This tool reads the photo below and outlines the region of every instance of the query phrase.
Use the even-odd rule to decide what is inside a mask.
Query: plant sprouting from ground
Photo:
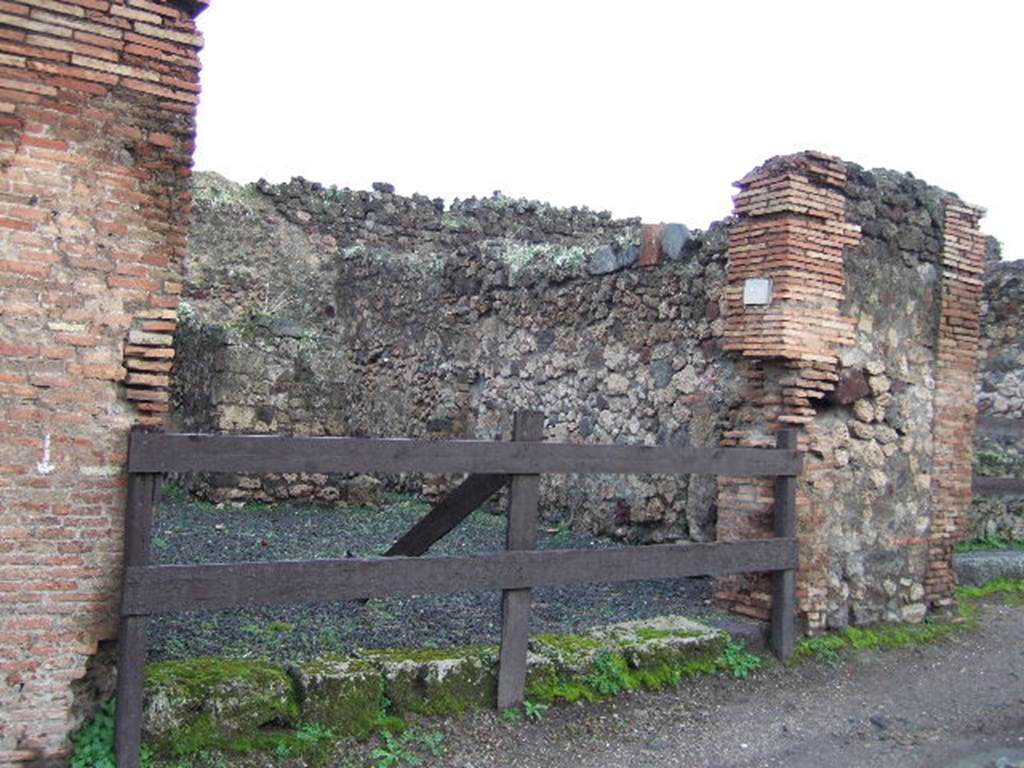
[[[116,768],[117,764],[115,753],[115,726],[116,702],[112,698],[101,706],[92,720],[83,727],[72,739],[74,747],[70,762],[71,768]],[[140,755],[140,765],[144,768],[152,768],[152,755],[149,749],[143,745]]]
[[[540,703],[532,702],[528,700],[524,700],[523,705],[523,710],[527,719],[534,721],[539,721],[543,718],[549,707],[548,705]]]
[[[606,651],[598,655],[594,662],[592,671],[581,678],[602,696],[616,695],[628,687],[628,680],[625,673],[625,662],[621,657]]]
[[[764,663],[760,657],[749,652],[743,645],[729,641],[716,661],[716,665],[719,669],[731,673],[735,678],[746,679],[752,671],[762,667]]]
[[[370,754],[378,768],[387,768],[404,764],[413,766],[420,765],[423,760],[407,748],[407,739],[393,734],[389,731],[385,730],[379,733],[381,745]]]

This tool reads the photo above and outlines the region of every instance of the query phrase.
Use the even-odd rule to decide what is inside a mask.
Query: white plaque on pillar
[[[773,282],[772,278],[747,278],[744,284],[743,301],[745,306],[765,306],[770,305],[772,300]]]

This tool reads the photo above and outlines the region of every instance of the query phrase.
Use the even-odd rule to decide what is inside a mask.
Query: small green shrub
[[[81,728],[71,739],[74,747],[70,762],[71,768],[116,768],[115,743],[115,728],[116,702],[112,698],[101,706],[92,720]],[[152,753],[144,744],[140,752],[140,765],[144,768],[152,768]]]
[[[380,732],[381,746],[373,750],[371,756],[378,768],[387,768],[404,764],[414,766],[419,765],[423,762],[417,755],[408,749],[406,739],[395,735],[389,731],[385,730]]]
[[[591,672],[582,676],[582,680],[603,696],[616,695],[628,687],[628,679],[626,673],[626,663],[621,657],[610,652],[606,651],[598,655],[595,660]]]
[[[747,679],[752,671],[762,667],[764,663],[760,657],[751,653],[741,644],[729,641],[716,661],[717,668],[730,673],[736,678]]]
[[[419,745],[433,757],[441,757],[445,751],[443,744],[445,739],[445,734],[440,731],[422,732],[416,731],[414,735]]]
[[[825,636],[810,638],[801,641],[797,644],[795,658],[800,659],[812,658],[835,666],[840,661],[839,650],[846,646],[841,636],[835,635]]]
[[[549,707],[548,705],[540,703],[532,702],[528,700],[524,700],[523,705],[523,710],[527,719],[534,721],[539,721],[543,718]]]
[[[323,741],[329,740],[334,738],[333,732],[328,728],[318,723],[303,723],[296,732],[295,738],[301,744],[307,746],[314,746]]]

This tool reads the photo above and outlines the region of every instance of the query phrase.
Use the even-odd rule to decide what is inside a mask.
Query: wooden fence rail
[[[497,705],[502,709],[521,704],[525,689],[531,589],[542,586],[760,572],[773,573],[771,646],[781,660],[793,653],[797,556],[795,491],[802,464],[795,431],[780,432],[775,449],[694,448],[543,443],[543,415],[529,411],[516,414],[512,441],[430,441],[383,439],[173,434],[136,429],[131,432],[117,687],[116,749],[119,768],[139,768],[147,616],[168,612],[233,608],[256,605],[487,590],[502,590],[502,621]],[[390,472],[470,473],[469,477],[394,544],[385,558],[190,565],[150,565],[149,556],[153,516],[164,472]],[[541,473],[699,474],[776,477],[775,538],[712,544],[676,544],[596,550],[535,550]],[[506,551],[462,557],[418,557],[506,484],[510,488]]]

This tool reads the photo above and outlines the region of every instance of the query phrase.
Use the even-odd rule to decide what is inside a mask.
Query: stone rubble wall
[[[422,196],[401,197],[383,183],[371,192],[329,189],[299,179],[283,185],[236,186],[216,176],[198,175],[177,374],[177,415],[183,429],[342,435],[508,438],[514,410],[533,407],[547,414],[547,439],[577,442],[718,445],[724,404],[733,398],[731,364],[721,353],[726,225],[692,235],[682,226],[650,227],[581,209],[562,209],[504,197],[456,202],[447,208]],[[543,503],[551,518],[640,541],[711,540],[715,521],[713,478],[545,477]],[[201,478],[196,489],[214,501],[349,498],[348,480],[323,476]],[[386,478],[395,487],[434,493],[444,487],[441,478]]]
[[[992,261],[988,266],[984,287],[981,345],[982,362],[980,367],[977,394],[979,415],[1020,419],[1024,418],[1024,261],[1006,262]]]
[[[201,41],[191,15],[198,3],[140,0],[15,0],[0,7],[0,340],[0,612],[0,765],[67,765],[68,734],[91,714],[96,701],[94,656],[101,642],[116,636],[122,541],[127,431],[134,421],[160,423],[168,401],[167,378],[189,214],[189,182]]]
[[[921,621],[929,606],[946,606],[951,595],[950,548],[964,527],[962,509],[971,478],[959,443],[974,430],[971,399],[963,396],[977,342],[978,266],[984,246],[975,209],[909,175],[867,170],[817,152],[774,159],[741,180],[735,219],[691,235],[678,225],[652,226],[577,209],[562,210],[499,196],[444,205],[421,196],[400,197],[386,184],[367,192],[330,189],[304,181],[241,187],[211,175],[196,179],[196,204],[177,369],[178,420],[185,429],[328,434],[494,437],[509,434],[513,410],[536,407],[546,412],[548,440],[770,446],[781,427],[797,428],[809,457],[798,495],[801,615],[810,630],[887,620]],[[635,541],[748,539],[771,531],[771,483],[727,478],[545,478],[544,508],[547,519]],[[215,501],[351,498],[347,478],[288,476],[202,479],[197,487]],[[763,618],[771,599],[763,578],[719,579],[716,600],[733,610]],[[758,275],[773,277],[774,299],[769,307],[744,307],[743,282]],[[399,488],[437,492],[445,486],[437,478],[384,478]]]
[[[1013,419],[1024,419],[1024,261],[1001,263],[997,257],[990,260],[986,274],[983,302],[981,349],[982,356],[978,382],[978,401],[979,415]],[[1008,496],[975,497],[970,509],[968,538],[993,538],[1014,542],[1024,542],[1024,498]],[[1024,478],[1024,441],[1011,435],[993,433],[980,428],[975,435],[975,474],[983,476]]]

